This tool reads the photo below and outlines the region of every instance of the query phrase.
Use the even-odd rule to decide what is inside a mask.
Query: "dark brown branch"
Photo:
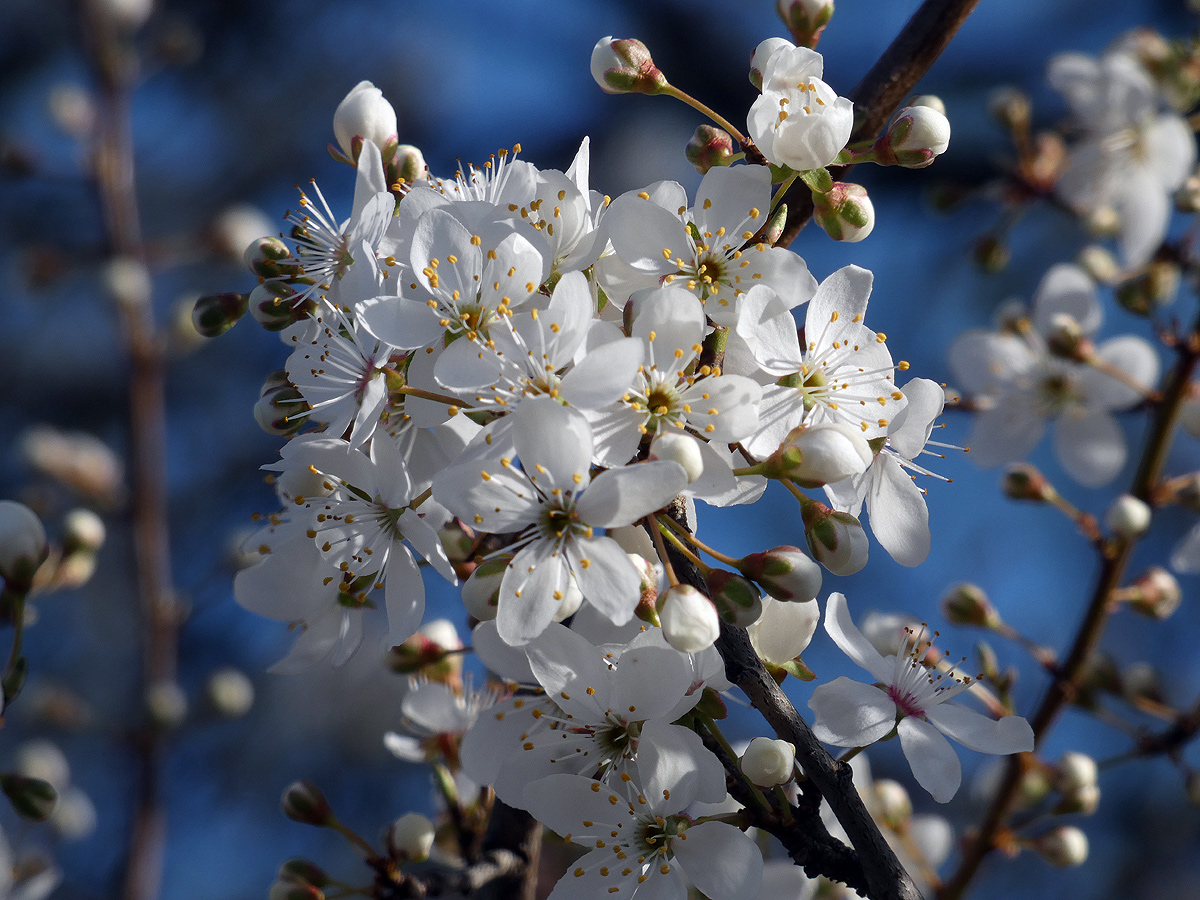
[[[980,0],[925,0],[882,56],[848,96],[855,103],[856,123],[851,143],[875,136],[937,59]],[[813,206],[810,190],[798,179],[784,196],[788,208],[787,222],[777,245],[789,246],[812,216]],[[830,170],[834,181],[842,180],[851,167],[843,166]]]
[[[493,806],[488,829],[482,845],[484,860],[516,856],[523,865],[496,872],[482,887],[479,896],[495,900],[535,900],[537,894],[538,874],[543,827],[529,814],[496,800]]]

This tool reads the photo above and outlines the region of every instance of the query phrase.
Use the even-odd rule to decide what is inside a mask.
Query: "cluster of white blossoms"
[[[284,369],[270,376],[256,411],[265,428],[290,439],[269,469],[281,506],[247,545],[258,557],[236,577],[238,602],[299,631],[280,672],[348,658],[360,644],[380,604],[387,613],[386,642],[409,660],[462,650],[456,636],[436,642],[422,626],[428,577],[462,585],[465,607],[477,622],[471,648],[504,685],[476,692],[456,674],[414,683],[403,707],[408,734],[390,734],[388,744],[403,759],[435,759],[589,849],[553,896],[682,896],[687,883],[720,900],[757,896],[763,863],[755,843],[732,824],[689,817],[690,804],[727,801],[723,765],[692,728],[702,700],[730,687],[714,644],[722,622],[748,628],[754,647],[772,672],[809,675],[798,658],[817,628],[821,570],[851,574],[867,561],[868,539],[857,517],[864,504],[878,542],[902,565],[918,565],[930,551],[928,512],[913,478],[945,400],[941,387],[920,377],[902,382],[884,337],[866,324],[872,273],[850,265],[818,282],[801,256],[775,244],[772,167],[728,160],[707,170],[692,200],[680,184],[662,181],[611,199],[591,189],[587,139],[567,171],[543,170],[509,152],[446,179],[413,169],[420,152],[398,146],[394,113],[378,91],[364,82],[337,109],[338,156],[357,167],[353,206],[346,218],[334,213],[314,184],[289,218],[293,243],[268,238],[251,245],[246,258],[260,279],[248,308],[291,349]],[[750,113],[750,132],[767,159],[829,196],[827,165],[855,154],[923,166],[947,146],[942,113],[904,111],[880,141],[849,150],[852,105],[821,82],[821,55],[777,40],[754,56],[762,95]],[[770,479],[781,481],[800,503],[793,530],[810,552],[786,545],[734,561],[697,539],[697,504],[720,507],[757,501]],[[990,731],[926,698],[912,662],[913,698],[893,686],[863,687],[887,714],[861,734],[865,743],[885,737],[898,720],[906,751],[917,740],[949,766],[933,727],[991,753],[1031,749],[1004,724]],[[637,41],[598,43],[591,69],[606,90],[667,85]],[[828,741],[846,744],[845,719],[868,707],[834,683],[813,697]],[[792,778],[790,749],[760,744],[742,766],[777,785]],[[958,779],[932,778],[914,760],[918,778],[940,800],[949,799]],[[686,558],[707,588],[681,582],[676,569]]]

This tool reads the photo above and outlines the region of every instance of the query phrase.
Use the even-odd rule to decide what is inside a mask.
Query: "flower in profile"
[[[813,729],[819,739],[836,746],[857,747],[868,745],[896,732],[918,783],[939,802],[948,802],[955,794],[961,781],[961,766],[947,736],[980,753],[1005,754],[1033,751],[1034,732],[1024,718],[1010,715],[996,720],[951,701],[975,680],[952,669],[927,668],[922,662],[932,644],[923,629],[909,630],[899,653],[884,658],[851,621],[844,595],[835,592],[828,600],[825,627],[839,648],[878,680],[871,686],[842,677],[815,689],[808,706],[817,714]]]

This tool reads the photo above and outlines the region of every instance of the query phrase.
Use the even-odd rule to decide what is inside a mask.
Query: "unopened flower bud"
[[[1101,797],[1101,793],[1097,785],[1092,784],[1064,793],[1059,802],[1054,805],[1052,812],[1057,815],[1092,815],[1098,808]]]
[[[468,561],[471,557],[477,545],[477,539],[473,530],[457,519],[453,519],[438,530],[438,536],[450,562],[454,565],[458,565]]]
[[[769,666],[782,667],[801,655],[808,646],[820,620],[820,609],[816,602],[799,603],[778,601],[768,597],[763,599],[763,612],[758,621],[748,627],[747,632],[756,654]]]
[[[848,513],[836,511],[821,503],[815,501],[804,508],[802,516],[805,526],[805,537],[812,557],[835,575],[849,575],[858,571],[867,563],[869,546],[865,533],[858,519]]]
[[[684,653],[695,653],[712,646],[720,632],[720,622],[716,609],[708,597],[691,585],[677,584],[669,588],[664,594],[659,613],[663,636],[672,647]]]
[[[1091,210],[1083,220],[1084,229],[1090,234],[1096,237],[1114,237],[1120,229],[1120,216],[1112,206],[1100,205]]]
[[[131,308],[141,307],[149,303],[152,293],[152,279],[148,268],[140,259],[122,256],[111,259],[102,270],[102,280],[106,291],[110,298],[120,306]]]
[[[628,557],[640,574],[639,600],[634,612],[638,619],[659,628],[661,624],[658,614],[658,596],[659,578],[657,569],[650,559],[640,553],[627,553]],[[644,535],[644,531],[638,529]]]
[[[425,177],[428,169],[425,159],[421,150],[414,145],[406,144],[399,144],[396,149],[393,161],[389,170],[389,177],[395,181],[401,181],[406,184],[413,184]]]
[[[1163,260],[1154,260],[1138,275],[1123,282],[1117,288],[1117,300],[1127,310],[1138,315],[1149,316],[1155,311],[1173,302],[1178,291],[1181,273],[1180,267],[1176,263]]]
[[[1005,472],[1002,481],[1002,492],[1011,499],[1047,502],[1056,496],[1056,491],[1044,476],[1032,465],[1025,463],[1012,464]]]
[[[735,627],[747,627],[757,621],[762,614],[763,606],[759,590],[750,580],[738,574],[720,569],[712,569],[706,577],[709,594],[721,620]]]
[[[1187,178],[1175,195],[1175,206],[1178,211],[1186,214],[1200,211],[1200,175],[1193,174]]]
[[[1023,771],[1018,782],[1018,795],[1021,805],[1025,807],[1031,807],[1039,803],[1050,793],[1052,786],[1050,775],[1044,768],[1037,766]]]
[[[830,191],[823,193],[814,193],[814,217],[822,229],[834,240],[849,242],[857,242],[866,238],[872,231],[875,221],[873,205],[865,188],[855,183],[836,182]]]
[[[1170,571],[1158,566],[1151,566],[1144,572],[1127,588],[1122,593],[1125,600],[1133,610],[1159,620],[1168,618],[1176,612],[1182,600],[1182,591],[1176,578]]]
[[[393,855],[405,861],[420,862],[427,859],[434,843],[435,833],[434,825],[426,816],[413,812],[400,817],[389,826],[386,833],[386,843]]]
[[[1001,618],[983,590],[976,585],[969,583],[961,583],[951,587],[943,597],[941,605],[944,617],[953,624],[969,625],[991,629],[1001,625]]]
[[[1113,658],[1105,652],[1095,652],[1086,660],[1078,678],[1080,693],[1077,702],[1086,706],[1091,695],[1098,692],[1111,693],[1120,693],[1122,689],[1122,679],[1121,674]]]
[[[41,780],[48,783],[57,791],[61,793],[67,789],[70,783],[70,768],[67,758],[60,748],[49,740],[37,739],[28,741],[20,745],[16,753],[15,764],[16,773],[26,778]]]
[[[172,680],[161,680],[150,685],[146,690],[144,698],[147,713],[153,725],[159,729],[168,730],[177,728],[184,723],[188,710],[187,695],[179,684]]]
[[[263,394],[255,404],[253,411],[255,419],[261,428],[270,435],[288,436],[297,433],[307,420],[309,407],[307,402],[296,388],[289,385],[271,390]]]
[[[839,424],[826,424],[814,426],[800,426],[789,433],[780,448],[763,463],[762,474],[771,478],[792,480],[805,487],[819,487],[865,472],[872,462],[874,455],[869,444],[858,429]]]
[[[1134,539],[1146,532],[1151,522],[1151,509],[1145,502],[1129,494],[1122,494],[1114,501],[1105,514],[1105,523],[1115,536],[1125,539]]]
[[[297,292],[289,285],[279,281],[266,281],[253,289],[248,299],[248,306],[251,314],[264,329],[275,332],[280,331],[308,317],[317,308],[311,298],[296,304]]]
[[[1064,794],[1095,785],[1098,778],[1098,766],[1092,757],[1076,751],[1069,751],[1063,755],[1055,765],[1053,775],[1053,784],[1055,789]]]
[[[334,820],[333,812],[322,792],[311,781],[301,780],[293,783],[286,788],[281,799],[282,812],[290,819],[300,823],[323,827]]]
[[[1092,344],[1083,333],[1081,326],[1075,318],[1065,313],[1055,313],[1050,320],[1047,341],[1047,349],[1056,356],[1070,360],[1081,361],[1086,360],[1093,350]]]
[[[656,94],[668,85],[667,79],[655,65],[648,49],[641,41],[634,39],[614,39],[610,36],[599,40],[593,49],[590,64],[591,73],[597,84],[607,93],[626,93],[631,92]]]
[[[281,261],[290,259],[292,255],[290,248],[283,240],[277,237],[265,236],[252,241],[244,250],[243,257],[245,263],[254,275],[263,278],[274,278],[284,274],[290,274],[295,268],[294,263],[281,265]]]
[[[760,787],[771,787],[784,784],[791,780],[794,774],[795,760],[795,749],[789,742],[765,737],[757,737],[751,740],[740,761],[742,771],[752,783]]]
[[[775,52],[783,48],[789,48],[794,46],[791,42],[783,38],[775,37],[770,37],[759,43],[753,52],[750,60],[749,79],[752,85],[758,90],[762,90],[762,78],[768,61]]]
[[[29,507],[14,501],[0,499],[0,574],[11,588],[23,592],[28,591],[36,571],[49,554],[49,548],[45,531],[40,519]]]
[[[795,546],[780,546],[765,552],[751,554],[741,559],[739,567],[743,574],[757,583],[772,597],[781,601],[807,602],[815,599],[820,590],[822,582],[822,570],[810,557]]]
[[[776,9],[798,46],[815,48],[824,29],[830,20],[834,11],[834,0],[777,0]]]
[[[1142,662],[1132,664],[1124,669],[1120,674],[1122,694],[1131,701],[1146,700],[1156,703],[1162,703],[1165,698],[1161,674],[1150,664]]]
[[[1034,839],[1032,846],[1046,861],[1055,866],[1066,867],[1081,865],[1088,857],[1088,840],[1083,831],[1074,826],[1064,825],[1053,829]]]
[[[1114,284],[1120,278],[1121,269],[1112,253],[1104,247],[1094,244],[1083,247],[1077,258],[1078,265],[1083,268],[1092,279],[1100,284]]]
[[[253,683],[245,673],[233,667],[225,667],[212,672],[206,683],[206,693],[211,706],[220,715],[231,719],[243,717],[253,706],[255,694]]]
[[[685,471],[689,484],[694,482],[701,476],[704,466],[703,458],[698,442],[689,435],[678,432],[659,432],[650,445],[649,460],[667,460],[677,462]]]
[[[933,109],[945,117],[946,113],[945,104],[938,95],[930,94],[923,94],[912,97],[908,104],[908,107],[924,106]]]
[[[369,81],[362,81],[354,87],[338,105],[333,115],[333,129],[342,151],[350,158],[356,160],[363,141],[370,141],[376,144],[382,151],[389,140],[394,140],[398,134],[397,118],[394,108],[383,96],[382,92]],[[355,138],[360,142],[355,146]]]
[[[902,111],[891,124],[880,143],[880,154],[883,161],[890,162],[909,168],[920,168],[930,165],[935,158],[947,150],[950,138],[950,124],[944,113],[931,106],[910,106]]]
[[[244,316],[248,308],[249,295],[235,292],[226,292],[217,294],[205,295],[196,300],[192,313],[192,322],[196,332],[205,337],[216,337],[226,332]]]
[[[909,793],[900,783],[890,779],[876,779],[873,788],[876,800],[878,813],[888,827],[895,831],[903,831],[912,819],[913,809]]]
[[[48,781],[16,774],[0,773],[0,788],[10,801],[17,814],[26,819],[38,822],[46,821],[52,815],[57,802],[57,793],[54,788]]]
[[[700,125],[685,147],[685,157],[701,174],[705,174],[712,168],[718,166],[728,166],[734,151],[732,138],[727,132],[710,125]]]
[[[62,540],[65,552],[73,552],[77,550],[86,550],[94,553],[102,547],[106,538],[106,529],[102,519],[90,509],[80,507],[69,511],[62,521]]]
[[[323,888],[332,882],[327,872],[311,861],[301,858],[292,858],[281,864],[277,875],[278,879],[290,880]]]
[[[494,620],[497,614],[499,588],[512,557],[506,554],[496,557],[486,559],[477,566],[463,585],[462,598],[469,615],[480,621]]]
[[[1007,244],[997,235],[986,235],[975,243],[973,251],[974,259],[983,271],[992,274],[1002,271],[1007,265],[1011,257],[1011,251]]]
[[[1025,131],[1029,126],[1031,111],[1031,100],[1025,92],[1015,87],[1006,86],[994,90],[988,99],[988,109],[993,118],[1008,131]]]
[[[56,835],[64,840],[71,841],[82,840],[95,832],[98,822],[98,816],[95,805],[87,794],[77,787],[68,787],[66,791],[61,793],[51,819],[51,824]]]

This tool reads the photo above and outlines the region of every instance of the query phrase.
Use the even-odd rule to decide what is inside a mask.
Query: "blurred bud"
[[[865,472],[874,458],[871,447],[858,429],[838,424],[823,424],[814,426],[801,426],[789,432],[780,448],[763,462],[760,473],[772,479],[789,479],[805,487],[820,487]]]
[[[1084,706],[1089,705],[1093,698],[1089,695],[1099,692],[1108,693],[1120,693],[1122,689],[1121,675],[1112,656],[1102,652],[1096,652],[1086,660],[1078,678],[1079,694],[1076,702]]]
[[[128,31],[135,31],[145,23],[153,12],[154,0],[88,0],[88,6],[97,18],[113,27]]]
[[[831,572],[837,575],[848,575],[859,571],[867,562],[869,547],[865,533],[858,519],[847,513],[835,511],[822,503],[814,501],[802,510],[807,545],[813,558]]]
[[[121,307],[132,308],[144,306],[149,303],[152,295],[152,282],[149,270],[143,262],[131,257],[118,256],[111,259],[103,268],[101,274],[103,287],[110,298]]]
[[[657,94],[668,85],[668,81],[655,65],[647,48],[641,41],[633,39],[614,39],[610,36],[599,40],[592,50],[590,65],[591,73],[597,84],[607,93],[625,93],[630,92]]]
[[[399,144],[396,149],[393,162],[389,169],[389,179],[395,181],[402,181],[406,184],[413,184],[425,178],[427,174],[428,167],[422,152],[418,147],[410,144]]]
[[[1194,511],[1200,511],[1200,472],[1193,472],[1186,476],[1180,487],[1176,488],[1175,501],[1188,509]],[[1181,408],[1180,423],[1189,434],[1195,435],[1192,428],[1200,428],[1200,403],[1190,402],[1185,402]]]
[[[59,84],[52,89],[48,103],[51,116],[57,126],[66,134],[76,139],[84,139],[93,132],[97,119],[96,106],[90,93],[80,86],[72,84]]]
[[[938,95],[930,94],[923,94],[912,97],[908,103],[908,107],[917,107],[919,106],[928,107],[945,116],[946,112],[945,104]]]
[[[1057,492],[1044,476],[1032,465],[1025,463],[1016,463],[1008,467],[1003,476],[1001,485],[1003,493],[1011,499],[1047,502],[1057,496]]]
[[[750,60],[749,79],[752,85],[761,92],[763,75],[768,61],[776,51],[785,48],[790,48],[794,46],[791,42],[783,38],[775,37],[770,37],[759,43],[753,52]]]
[[[247,250],[260,239],[270,235],[276,230],[272,221],[258,208],[248,204],[236,204],[223,209],[214,220],[211,227],[211,233],[214,245],[218,252],[232,262],[244,261]]]
[[[90,797],[78,787],[68,787],[66,791],[60,794],[51,821],[54,830],[61,839],[71,841],[85,839],[95,832],[98,819],[96,808]]]
[[[1077,320],[1067,313],[1057,313],[1051,316],[1047,338],[1047,348],[1052,354],[1061,358],[1077,361],[1086,360],[1094,350],[1092,344],[1084,334]]]
[[[1191,213],[1200,212],[1200,175],[1194,174],[1187,178],[1183,185],[1175,195],[1175,205],[1177,210],[1183,213]]]
[[[432,822],[426,816],[413,812],[400,817],[389,826],[386,833],[386,843],[393,856],[405,861],[420,862],[428,858],[434,842],[435,830]]]
[[[1035,766],[1022,772],[1018,784],[1018,793],[1021,805],[1025,807],[1031,807],[1041,802],[1052,790],[1052,785],[1049,773],[1042,766]]]
[[[0,574],[13,590],[24,593],[31,587],[34,575],[41,564],[48,557],[49,547],[44,528],[40,519],[29,507],[14,501],[0,499]]]
[[[1122,591],[1123,598],[1133,610],[1153,618],[1162,620],[1168,618],[1176,612],[1181,602],[1182,592],[1179,583],[1171,572],[1159,566],[1151,566],[1144,572],[1127,588]]]
[[[733,139],[727,132],[710,125],[700,125],[685,147],[685,157],[702,174],[706,174],[712,167],[730,165],[730,159],[734,151]]]
[[[325,896],[321,889],[312,884],[294,879],[281,877],[271,884],[268,894],[268,900],[324,900]]]
[[[901,832],[905,830],[912,819],[913,809],[910,796],[902,784],[890,779],[875,779],[873,786],[873,791],[875,795],[877,812],[887,826],[894,831]]]
[[[1058,815],[1082,815],[1087,816],[1095,813],[1099,806],[1101,793],[1096,784],[1085,786],[1063,794],[1062,798],[1052,807],[1052,813]]]
[[[1049,863],[1056,866],[1067,867],[1081,865],[1088,857],[1088,841],[1086,835],[1076,826],[1064,825],[1053,829],[1033,839],[1032,848]]]
[[[699,444],[692,436],[680,432],[659,432],[652,441],[649,452],[649,460],[667,460],[677,462],[685,471],[689,484],[695,482],[703,472],[704,464]]]
[[[834,11],[834,0],[777,0],[776,9],[798,46],[815,48],[824,29],[830,20]]]
[[[456,566],[466,562],[471,558],[477,543],[477,539],[473,530],[456,518],[448,522],[438,530],[439,540],[451,564]]]
[[[90,709],[82,697],[64,685],[41,681],[30,693],[27,703],[37,723],[57,728],[76,731],[88,726],[91,716]]]
[[[1095,786],[1098,778],[1098,768],[1094,759],[1086,754],[1074,751],[1069,751],[1063,755],[1055,765],[1052,777],[1054,788],[1061,793],[1070,793],[1085,787]]]
[[[678,584],[670,587],[663,596],[659,612],[663,636],[672,647],[684,653],[695,653],[712,646],[720,633],[720,622],[716,609],[708,597],[690,585]]]
[[[397,674],[414,674],[420,672],[430,680],[443,680],[461,671],[461,656],[457,653],[463,646],[454,625],[446,619],[437,619],[428,623],[401,644],[393,647],[388,652],[388,665]]]
[[[486,559],[477,566],[463,585],[462,598],[469,615],[480,621],[488,621],[496,618],[499,588],[512,556],[506,554]]]
[[[1162,260],[1153,260],[1140,274],[1121,283],[1117,288],[1116,294],[1119,303],[1127,310],[1137,315],[1148,316],[1158,309],[1173,302],[1178,291],[1181,272],[1180,268],[1176,263]]]
[[[1110,206],[1102,205],[1091,210],[1085,217],[1083,221],[1083,226],[1088,233],[1096,237],[1114,237],[1120,229],[1120,217],[1116,210]]]
[[[333,129],[340,147],[347,156],[356,161],[362,141],[370,141],[376,144],[382,152],[389,140],[394,140],[398,133],[397,117],[394,108],[383,96],[382,92],[369,81],[360,81],[335,108],[333,119]],[[360,143],[355,145],[356,137]]]
[[[941,607],[943,614],[948,621],[955,624],[976,626],[991,629],[998,627],[1001,623],[1001,618],[984,591],[976,585],[964,582],[951,587],[942,599]]]
[[[52,785],[44,780],[8,773],[0,773],[0,788],[10,801],[15,812],[23,818],[37,822],[47,821],[53,813],[57,800],[57,794]]]
[[[325,887],[331,883],[328,873],[316,864],[306,859],[300,858],[293,858],[283,862],[278,871],[277,878],[312,885],[319,888]]]
[[[102,505],[111,506],[119,502],[125,493],[122,462],[102,440],[83,432],[63,432],[47,425],[36,425],[26,429],[19,441],[24,461],[33,468]]]
[[[1116,498],[1105,514],[1105,523],[1112,533],[1119,538],[1129,540],[1139,537],[1147,531],[1151,522],[1151,509],[1145,502],[1129,494],[1123,494]]]
[[[222,716],[228,718],[239,718],[245,715],[252,707],[256,696],[253,684],[247,675],[238,669],[230,667],[225,667],[216,670],[210,674],[206,684],[206,694],[213,709]]]
[[[822,570],[810,557],[797,547],[785,545],[744,557],[740,562],[739,568],[745,576],[756,582],[772,597],[781,601],[807,602],[816,598],[822,583]]]
[[[275,332],[280,331],[310,316],[316,307],[314,301],[310,298],[296,304],[297,292],[289,285],[279,281],[266,281],[253,289],[248,299],[248,305],[252,315],[264,329]]]
[[[186,694],[181,686],[173,680],[162,680],[150,685],[145,692],[146,709],[152,723],[159,729],[168,730],[178,728],[186,718],[188,710],[188,702]]]
[[[1029,127],[1031,112],[1031,100],[1025,92],[1015,87],[1006,86],[994,90],[988,98],[988,109],[993,119],[1010,132],[1026,131]]]
[[[865,188],[858,184],[836,182],[828,193],[813,193],[814,217],[822,229],[834,240],[849,242],[857,242],[866,238],[872,231],[875,221],[873,205]]]
[[[79,507],[68,512],[61,522],[63,550],[68,553],[82,549],[96,553],[103,545],[106,538],[106,529],[101,518],[90,509]]]
[[[1121,269],[1112,253],[1105,248],[1094,243],[1083,247],[1077,258],[1077,262],[1095,282],[1102,284],[1114,284],[1120,279]]]
[[[759,590],[750,580],[738,574],[723,569],[712,569],[707,574],[706,581],[710,596],[721,620],[733,626],[745,628],[757,621],[762,614],[763,606]]]
[[[920,168],[930,165],[935,158],[947,150],[950,138],[950,124],[944,113],[931,106],[910,106],[902,111],[894,120],[883,137],[876,143],[876,150],[881,162],[892,163],[909,168]]]
[[[291,250],[283,240],[277,237],[266,236],[253,240],[244,249],[243,260],[254,275],[263,278],[276,278],[282,275],[293,273],[296,263],[280,265],[281,261],[292,258]]]
[[[793,778],[795,766],[795,749],[789,742],[765,737],[753,738],[742,755],[740,763],[742,771],[752,783],[760,787],[771,787],[784,784]]]
[[[282,811],[290,820],[323,828],[334,820],[333,812],[321,791],[311,781],[299,780],[288,786],[283,793],[281,800]]]
[[[1156,703],[1162,703],[1165,698],[1161,673],[1147,662],[1133,663],[1120,672],[1122,694],[1131,701],[1146,700]]]
[[[290,436],[298,432],[307,421],[309,408],[308,404],[298,390],[290,385],[266,391],[256,402],[253,411],[255,419],[259,425],[266,433],[281,436]]]
[[[638,619],[656,627],[661,627],[661,622],[658,616],[658,601],[659,571],[650,558],[639,553],[627,553],[628,557],[640,574],[639,600],[634,612]]]
[[[46,739],[34,739],[23,743],[18,747],[14,763],[16,773],[24,777],[44,781],[60,793],[66,790],[70,783],[70,767],[66,757],[58,746]]]
[[[233,292],[226,292],[217,294],[205,295],[196,300],[192,313],[192,322],[196,331],[205,337],[216,337],[226,332],[244,316],[248,308],[249,295]]]
[[[994,235],[987,235],[978,240],[974,246],[973,253],[976,262],[985,273],[994,274],[1003,270],[1007,265],[1011,257],[1011,250],[1001,237]]]

